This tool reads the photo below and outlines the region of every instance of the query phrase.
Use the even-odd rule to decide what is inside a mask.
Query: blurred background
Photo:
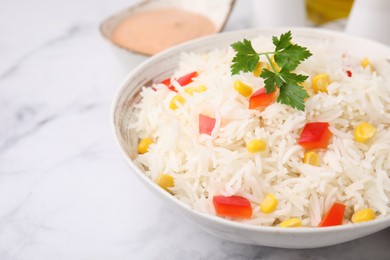
[[[133,6],[114,12],[101,23],[100,29],[101,35],[113,45],[121,48],[115,48],[119,58],[123,60],[127,53],[139,53],[149,55],[157,53],[146,48],[162,50],[182,42],[210,34],[226,31],[249,28],[292,27],[314,27],[335,30],[381,42],[389,45],[390,35],[384,26],[390,22],[390,1],[382,0],[292,0],[288,1],[282,0],[257,0],[247,1],[239,0],[235,1],[231,0],[210,1],[200,0],[195,3],[185,0],[172,1],[168,0],[154,0],[143,2],[137,1]],[[132,55],[130,65],[139,63],[143,56]],[[205,28],[205,18],[215,26],[215,30]],[[146,46],[151,42],[155,43],[160,42],[160,46]],[[202,17],[188,17],[195,14]],[[169,15],[164,16],[164,9]],[[136,29],[142,27],[141,31]],[[118,49],[127,50],[124,52]]]

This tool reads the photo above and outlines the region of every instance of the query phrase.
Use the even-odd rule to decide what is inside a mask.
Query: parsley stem
[[[274,54],[274,52],[270,53],[268,52],[266,53],[261,53],[258,55],[264,54],[266,57],[272,69],[275,74],[279,74],[277,69],[275,67],[269,56],[269,54]]]

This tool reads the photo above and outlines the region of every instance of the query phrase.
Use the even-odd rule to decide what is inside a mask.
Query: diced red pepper
[[[352,77],[352,72],[350,70],[346,70],[347,75],[348,77]]]
[[[178,83],[182,86],[183,86],[187,85],[193,81],[192,79],[198,76],[198,72],[194,71],[195,72],[192,72],[183,76],[178,79],[177,80]]]
[[[161,83],[165,85],[172,91],[176,92],[178,91],[174,88],[175,87],[171,85],[171,79],[169,78],[166,79],[161,82]]]
[[[199,115],[199,132],[200,134],[204,134],[211,135],[211,133],[215,126],[216,121],[215,118],[213,118],[200,114]]]
[[[193,78],[198,76],[198,72],[194,71],[194,72],[189,73],[177,79],[177,83],[178,82],[180,86],[184,86],[187,85],[193,81]],[[171,83],[171,79],[169,78],[166,79],[161,82],[161,83],[165,85],[172,91],[177,92],[177,91],[173,85]]]
[[[251,218],[252,214],[252,208],[250,203],[249,200],[243,197],[239,196],[231,196],[227,197],[221,196],[214,196],[213,198],[213,202],[217,215],[222,216],[236,218]]]
[[[303,129],[298,142],[301,146],[307,150],[310,150],[318,148],[327,148],[329,141],[332,136],[332,134],[329,129],[329,123],[325,122],[314,122],[310,123],[306,123],[305,127]]]
[[[178,92],[173,85],[170,85],[168,86],[169,90],[176,92]]]
[[[167,86],[170,86],[171,84],[171,79],[169,78],[166,79],[161,82],[161,83]]]
[[[269,105],[275,102],[277,98],[277,91],[275,91],[269,94],[266,93],[266,89],[265,88],[261,88],[252,94],[252,95],[249,99],[249,109],[252,109],[260,107],[264,107]]]
[[[326,214],[322,220],[319,226],[320,227],[332,226],[341,225],[344,215],[345,209],[345,205],[340,203],[337,203],[337,202],[333,204],[331,208]]]

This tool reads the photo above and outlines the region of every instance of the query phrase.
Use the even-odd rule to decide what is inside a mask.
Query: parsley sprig
[[[272,39],[275,46],[275,51],[271,52],[263,52],[257,53],[254,49],[251,42],[246,39],[236,42],[231,45],[236,52],[236,54],[232,61],[231,70],[232,75],[242,72],[250,72],[254,71],[262,54],[266,57],[271,67],[271,70],[263,69],[260,75],[264,80],[267,95],[268,94],[274,92],[278,86],[279,90],[279,94],[277,102],[288,105],[299,110],[305,111],[304,99],[309,97],[307,91],[299,84],[304,82],[309,76],[294,73],[294,71],[300,63],[312,55],[307,48],[292,43],[292,35],[290,30],[289,32],[282,34],[278,39],[275,35]],[[272,56],[280,69],[279,71],[271,60]]]

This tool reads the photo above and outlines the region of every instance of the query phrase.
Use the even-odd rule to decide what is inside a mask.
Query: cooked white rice
[[[235,220],[256,225],[271,225],[292,217],[300,218],[304,226],[318,226],[323,215],[335,201],[346,204],[346,217],[357,210],[369,207],[375,211],[378,217],[390,216],[390,80],[382,76],[380,72],[361,67],[360,62],[365,56],[353,57],[346,53],[333,53],[325,43],[323,46],[308,46],[313,55],[298,67],[297,72],[311,77],[319,73],[328,73],[332,81],[327,93],[316,94],[307,100],[305,113],[275,102],[263,111],[248,109],[248,99],[240,95],[233,87],[235,80],[240,80],[253,87],[254,91],[265,86],[263,80],[248,73],[231,76],[230,67],[234,52],[230,47],[203,54],[191,53],[182,54],[180,66],[171,78],[176,78],[193,71],[198,71],[199,75],[189,86],[207,86],[207,91],[190,96],[174,81],[177,90],[187,101],[176,110],[170,110],[169,104],[175,93],[162,84],[153,85],[156,90],[145,86],[142,91],[142,101],[138,104],[137,121],[129,126],[136,130],[140,138],[152,138],[154,142],[147,153],[138,156],[135,162],[145,169],[145,174],[154,180],[163,172],[174,177],[175,185],[170,190],[174,196],[197,211],[214,214],[213,195],[240,195],[251,201],[253,210],[252,218],[248,220]],[[302,163],[304,150],[297,142],[301,130],[307,122],[328,121],[333,136],[327,149],[319,149],[320,168]],[[365,144],[355,142],[353,134],[354,128],[363,121],[368,122],[378,128],[375,136]],[[216,118],[216,125],[211,136],[198,134],[198,114],[210,115]],[[273,193],[278,201],[278,208],[270,214],[263,214],[258,206],[267,193]],[[267,142],[267,151],[253,154],[247,152],[246,143],[254,139],[261,139]],[[259,38],[252,41],[257,51],[273,50],[269,39]],[[389,66],[388,61],[374,61],[374,65],[383,62],[381,66]],[[346,70],[352,71],[352,77],[348,77]]]

